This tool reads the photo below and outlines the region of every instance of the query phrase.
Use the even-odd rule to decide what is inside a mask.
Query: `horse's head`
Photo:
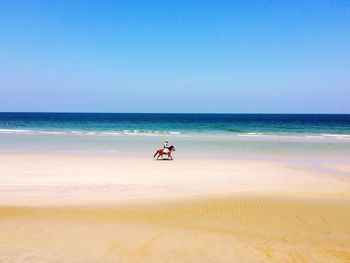
[[[175,147],[172,145],[168,148],[170,151],[176,151]]]

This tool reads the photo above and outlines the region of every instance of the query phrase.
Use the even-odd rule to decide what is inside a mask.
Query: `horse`
[[[157,160],[159,160],[160,155],[161,156],[163,160],[164,158],[162,157],[166,154],[168,159],[173,160],[172,155],[172,151],[175,151],[176,150],[174,146],[172,144],[169,148],[168,146],[168,152],[164,152],[164,149],[161,149],[157,150],[153,157],[154,159],[157,156]],[[157,155],[158,154],[158,157]]]

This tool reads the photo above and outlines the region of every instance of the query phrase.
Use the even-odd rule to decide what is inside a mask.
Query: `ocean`
[[[167,139],[178,148],[177,155],[185,157],[192,156],[212,156],[239,157],[243,156],[256,157],[261,157],[265,155],[284,156],[294,156],[319,155],[331,157],[348,158],[350,154],[350,114],[344,114],[178,114],[120,113],[0,113],[0,153],[19,152],[39,152],[93,154],[105,154],[147,156],[152,155],[154,150],[161,147],[163,140]]]
[[[29,134],[27,133],[88,134],[110,135],[117,134],[147,134],[151,135],[166,134],[172,135],[191,134],[252,135],[280,135],[293,136],[304,135],[350,137],[350,115],[320,114],[160,114],[138,113],[0,113],[0,133],[16,133]]]

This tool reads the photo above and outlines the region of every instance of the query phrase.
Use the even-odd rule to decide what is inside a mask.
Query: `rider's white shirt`
[[[168,143],[164,143],[164,150],[163,150],[166,154],[169,150],[168,149]]]

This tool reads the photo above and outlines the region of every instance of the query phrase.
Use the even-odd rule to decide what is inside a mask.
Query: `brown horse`
[[[175,151],[176,150],[174,146],[172,145],[167,149],[170,151],[166,152],[168,153],[164,152],[164,149],[160,149],[154,154],[153,158],[155,158],[157,156],[157,160],[159,160],[159,157],[163,157],[161,158],[164,159],[163,155],[167,155],[167,159],[173,160],[172,155],[172,151]],[[158,154],[158,156],[156,155]]]

